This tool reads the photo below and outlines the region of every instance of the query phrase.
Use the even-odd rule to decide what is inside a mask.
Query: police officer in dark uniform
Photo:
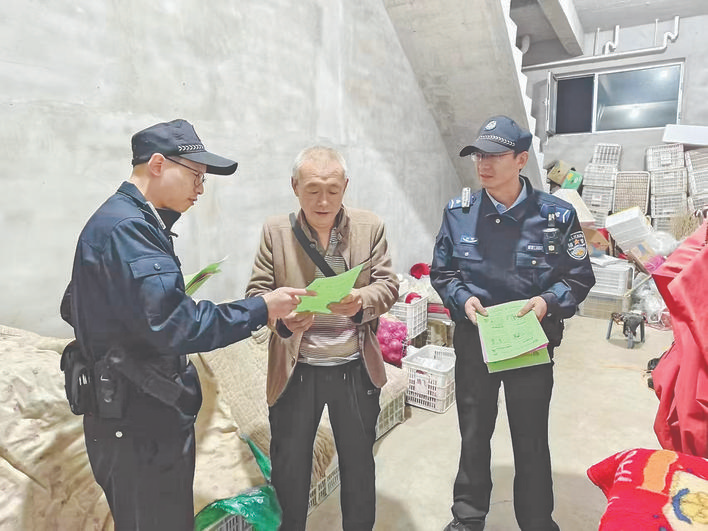
[[[534,311],[549,339],[549,355],[561,342],[564,319],[572,316],[595,282],[582,230],[571,205],[551,195],[533,189],[528,179],[519,174],[527,161],[532,135],[506,116],[495,116],[485,121],[476,140],[461,151],[460,156],[472,155],[482,189],[472,194],[465,188],[461,197],[450,201],[445,211],[435,247],[430,279],[456,323],[454,342],[456,357],[456,398],[462,443],[459,467],[454,486],[453,519],[445,530],[481,531],[489,510],[492,485],[490,443],[496,422],[499,387],[503,383],[515,462],[514,503],[516,519],[522,531],[550,531],[560,529],[552,519],[553,497],[548,432],[548,417],[553,381],[552,363],[493,373],[489,373],[484,361],[476,321],[476,313],[487,315],[485,307],[515,300],[527,300],[519,315]]]
[[[271,320],[286,316],[295,308],[304,290],[285,287],[260,297],[220,304],[204,301],[196,302],[185,294],[185,284],[173,246],[171,228],[180,215],[194,204],[204,190],[205,173],[228,175],[236,170],[237,162],[207,152],[191,124],[183,120],[157,124],[135,134],[132,139],[133,171],[129,179],[92,215],[78,238],[71,280],[61,304],[62,317],[74,328],[76,343],[62,355],[62,367],[67,378],[67,393],[73,412],[84,415],[85,442],[94,477],[104,490],[117,530],[194,530],[193,485],[195,458],[194,420],[202,402],[197,372],[185,355],[191,353],[209,351],[245,338]]]

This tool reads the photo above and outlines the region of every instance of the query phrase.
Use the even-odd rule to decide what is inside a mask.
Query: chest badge
[[[478,238],[472,236],[466,235],[461,235],[459,243],[466,244],[476,245],[478,242]]]
[[[577,231],[570,235],[567,242],[567,252],[570,257],[576,260],[583,260],[587,255],[587,247],[585,237],[583,231]]]

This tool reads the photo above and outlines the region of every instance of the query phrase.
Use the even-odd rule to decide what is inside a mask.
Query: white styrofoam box
[[[662,140],[664,142],[681,143],[691,145],[708,145],[708,126],[702,126],[678,124],[667,124],[664,129]]]
[[[646,170],[651,171],[683,167],[685,163],[683,144],[667,144],[663,145],[651,146],[646,149],[646,163],[645,161]]]
[[[629,261],[617,258],[607,257],[610,259],[591,257],[591,263],[596,282],[592,289],[595,292],[616,295],[623,295],[631,288],[634,275],[634,266]]]
[[[645,215],[639,207],[634,207],[606,216],[605,225],[612,237],[622,248],[631,247],[631,244],[642,242],[651,234],[652,229]]]

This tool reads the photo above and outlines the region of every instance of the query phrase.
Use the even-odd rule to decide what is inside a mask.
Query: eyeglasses
[[[180,162],[169,157],[164,157],[174,163],[184,167],[188,169],[192,172],[195,177],[194,186],[198,187],[206,182],[206,176],[205,174],[194,169],[187,165]]]
[[[486,160],[492,162],[499,160],[509,154],[513,154],[513,151],[507,151],[502,153],[488,153],[476,152],[471,155],[472,160],[475,162],[480,162]]]

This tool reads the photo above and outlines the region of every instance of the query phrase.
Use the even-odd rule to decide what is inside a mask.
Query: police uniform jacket
[[[436,240],[431,271],[431,282],[455,321],[465,320],[464,302],[475,295],[485,307],[515,300],[525,300],[537,295],[543,297],[549,307],[542,323],[552,345],[560,342],[563,318],[571,317],[595,282],[583,233],[574,210],[570,204],[552,195],[533,189],[527,178],[521,177],[528,192],[526,199],[503,214],[499,213],[487,194],[482,189],[472,195],[469,208],[463,208],[461,198],[451,200],[444,211],[442,224]],[[548,228],[548,213],[554,213],[561,236],[558,254],[544,253],[543,230]]]
[[[219,304],[206,301],[196,302],[186,294],[179,261],[173,249],[170,228],[179,217],[179,212],[161,210],[160,215],[166,227],[162,228],[153,210],[137,187],[125,181],[115,193],[92,215],[80,235],[76,250],[71,280],[61,305],[62,317],[72,326],[81,349],[91,361],[101,360],[112,347],[120,346],[138,367],[151,368],[177,382],[193,393],[200,393],[196,371],[191,371],[191,378],[181,378],[187,365],[186,354],[209,351],[248,337],[252,331],[267,323],[267,308],[263,299],[258,298]],[[158,429],[158,425],[193,421],[193,415],[185,415],[127,383],[127,409],[121,423],[126,424],[140,424],[144,427]]]

